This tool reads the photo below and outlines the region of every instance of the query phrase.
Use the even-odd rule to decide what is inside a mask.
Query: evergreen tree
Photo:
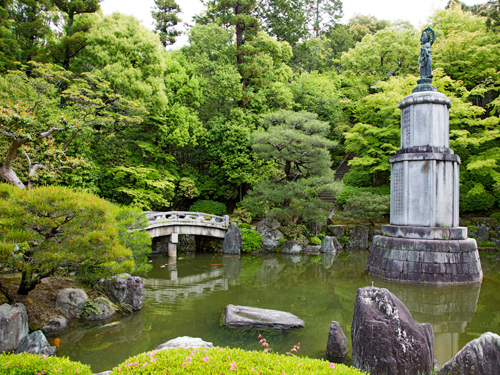
[[[154,0],[155,5],[151,13],[155,21],[155,32],[158,32],[160,36],[160,40],[164,47],[174,44],[177,36],[181,35],[181,32],[172,28],[176,26],[181,20],[178,15],[182,11],[175,0]]]
[[[0,70],[4,71],[10,68],[14,67],[16,61],[18,61],[20,56],[20,49],[12,30],[12,22],[9,18],[9,8],[12,4],[12,0],[0,0]]]
[[[341,18],[343,14],[342,5],[342,0],[307,0],[307,12],[309,20],[309,26],[315,38],[317,37],[323,32],[327,30],[327,28],[332,27],[336,24],[337,20]]]

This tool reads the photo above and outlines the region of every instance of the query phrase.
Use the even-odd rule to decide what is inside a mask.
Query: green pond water
[[[387,288],[406,304],[416,321],[432,323],[435,335],[435,358],[441,363],[446,362],[469,341],[488,331],[500,334],[500,254],[481,254],[484,279],[481,285],[446,287],[439,287],[390,283],[364,273],[368,252],[360,251],[341,254],[335,258],[328,255],[308,255],[294,256],[276,255],[254,256],[244,255],[240,257],[196,253],[181,256],[175,263],[164,257],[152,258],[153,270],[144,278],[145,296],[142,310],[129,316],[120,316],[103,322],[73,326],[48,338],[53,345],[58,338],[59,346],[58,354],[91,365],[93,372],[106,371],[133,355],[148,351],[169,340],[181,336],[199,337],[218,346],[239,347],[249,350],[262,350],[257,335],[261,332],[275,352],[286,353],[297,343],[301,344],[300,355],[324,359],[330,323],[334,320],[340,323],[350,343],[350,331],[357,288],[373,285]],[[233,304],[288,311],[305,320],[305,329],[282,333],[232,330],[220,325],[224,307]]]

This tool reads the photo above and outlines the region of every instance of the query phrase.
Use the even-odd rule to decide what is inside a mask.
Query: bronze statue
[[[431,47],[434,42],[435,38],[434,32],[430,27],[422,31],[421,42],[421,48],[420,55],[418,60],[418,64],[420,68],[420,74],[422,79],[432,79],[433,77],[432,66]]]

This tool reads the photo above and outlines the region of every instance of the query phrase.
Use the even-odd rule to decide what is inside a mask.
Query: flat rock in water
[[[204,341],[200,338],[195,338],[187,336],[179,337],[168,341],[158,346],[155,350],[159,350],[175,348],[214,348],[213,343]]]
[[[275,330],[288,330],[300,328],[304,328],[304,321],[300,319],[296,316],[290,313],[281,311],[233,305],[229,304],[225,310],[224,321],[224,325],[231,328],[250,329]]]

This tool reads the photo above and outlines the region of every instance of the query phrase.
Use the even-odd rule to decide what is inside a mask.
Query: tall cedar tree
[[[343,16],[342,4],[342,0],[307,0],[307,8],[309,21],[309,25],[313,32],[315,38],[317,37],[329,28],[335,26],[337,20]]]
[[[155,30],[160,36],[160,40],[164,47],[174,44],[177,36],[181,35],[181,32],[172,28],[176,26],[181,20],[178,15],[181,11],[180,7],[175,0],[155,0],[155,5],[151,13],[155,21]]]
[[[19,57],[19,46],[13,33],[11,25],[12,20],[9,19],[9,8],[12,4],[12,0],[0,0],[0,70],[4,71],[14,66]]]

